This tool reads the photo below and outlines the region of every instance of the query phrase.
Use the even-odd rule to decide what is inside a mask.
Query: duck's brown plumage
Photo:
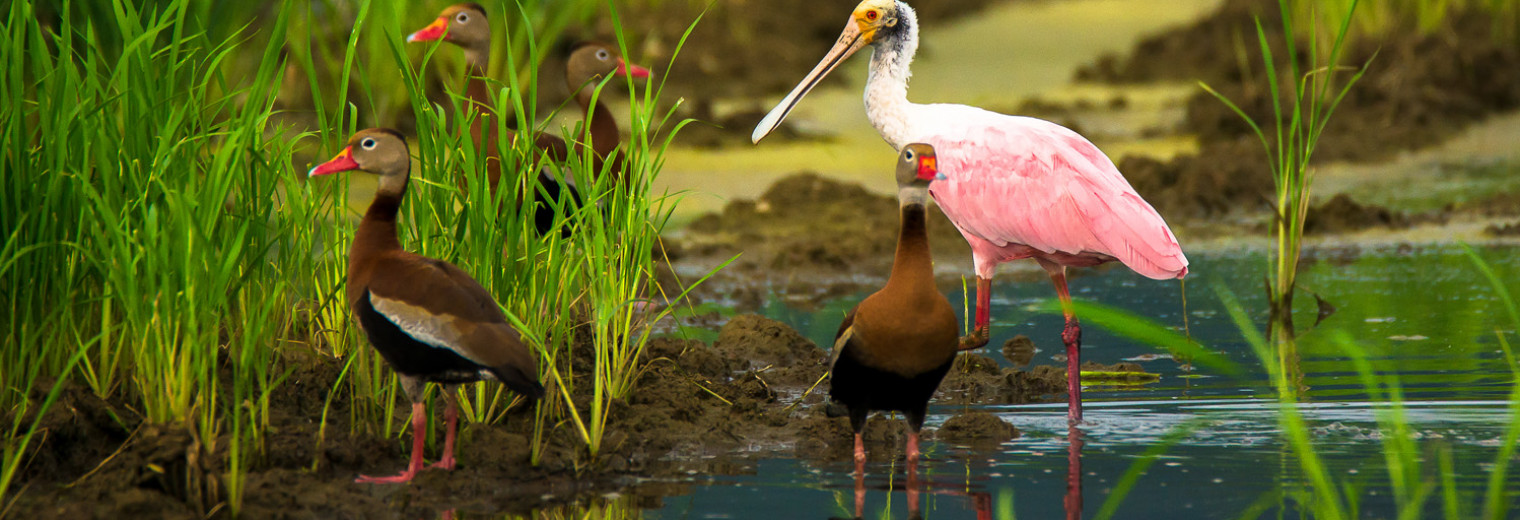
[[[414,404],[414,445],[412,461],[407,471],[395,477],[361,480],[367,482],[400,482],[410,479],[421,467],[422,422],[425,418],[423,387],[428,382],[452,385],[493,378],[533,400],[543,396],[534,359],[517,331],[512,329],[489,292],[462,270],[447,262],[403,251],[398,237],[396,219],[409,180],[410,158],[404,137],[390,129],[368,129],[355,134],[338,157],[311,170],[313,176],[358,169],[380,174],[380,182],[374,199],[359,226],[350,251],[345,295],[353,314],[371,343],[401,377],[408,396]],[[446,417],[449,424],[442,467],[451,468],[456,409],[452,392],[448,390]]]
[[[648,77],[651,73],[645,68],[626,63],[616,46],[600,42],[583,42],[572,49],[566,60],[566,84],[583,111],[583,121],[588,130],[591,143],[593,171],[598,175],[607,170],[619,180],[624,172],[624,161],[622,155],[616,152],[620,142],[620,132],[612,113],[599,97],[594,104],[595,84],[608,75],[630,75],[636,78]],[[580,153],[584,148],[584,143],[576,142],[571,152]],[[610,169],[603,170],[607,160],[612,162]]]
[[[433,23],[409,36],[408,41],[430,41],[442,39],[461,48],[464,52],[468,70],[465,88],[466,97],[478,116],[470,128],[471,139],[483,143],[486,159],[486,168],[489,193],[494,196],[501,177],[502,161],[496,145],[499,125],[487,77],[491,44],[491,33],[485,10],[479,4],[465,3],[450,6],[444,9]],[[558,164],[567,160],[571,152],[569,146],[562,138],[546,133],[535,133],[533,151],[543,159]],[[532,199],[535,205],[532,212],[536,229],[541,233],[550,232],[556,225],[554,212],[545,201],[540,201],[539,189],[532,189],[531,193],[522,193],[516,202],[518,206]],[[567,191],[568,200],[576,204],[581,198],[573,185],[561,182],[541,167],[534,178],[547,199],[560,199],[562,191]],[[506,139],[512,143],[520,135],[508,126]],[[568,235],[572,228],[566,226],[561,228],[561,235]]]
[[[831,398],[849,409],[852,426],[857,436],[857,457],[864,457],[859,447],[859,436],[869,412],[876,410],[902,411],[907,416],[911,428],[910,457],[916,457],[916,434],[922,425],[928,402],[951,365],[957,352],[958,338],[955,314],[945,297],[934,284],[932,263],[925,229],[927,180],[920,178],[923,163],[932,171],[934,156],[928,145],[911,145],[904,148],[898,172],[901,220],[899,240],[890,277],[885,287],[865,299],[848,314],[837,335],[831,366]]]
[[[501,165],[494,146],[496,134],[495,114],[486,77],[491,45],[489,24],[479,23],[486,20],[485,10],[478,4],[462,3],[445,8],[433,24],[411,35],[410,41],[427,41],[442,39],[458,46],[464,51],[469,69],[465,93],[480,115],[471,129],[472,138],[478,141],[485,135],[488,145],[487,174],[493,192],[500,177]],[[608,74],[636,71],[637,77],[646,77],[649,72],[641,67],[626,65],[614,46],[595,42],[577,45],[567,58],[566,81],[568,87],[583,110],[585,123],[589,129],[592,143],[592,171],[594,175],[603,171],[604,162],[611,158],[613,164],[610,171],[620,176],[623,166],[623,160],[614,154],[620,139],[618,128],[610,110],[601,103],[591,104],[592,88],[582,88]],[[571,154],[580,153],[584,143],[568,143],[559,136],[540,132],[533,135],[535,151],[549,161],[559,164],[565,163]],[[460,12],[465,14],[464,22],[459,18]],[[515,139],[515,134],[507,136],[509,140]]]

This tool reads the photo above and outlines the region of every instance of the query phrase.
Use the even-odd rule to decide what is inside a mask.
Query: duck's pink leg
[[[441,390],[446,402],[446,406],[444,415],[446,432],[442,459],[428,467],[432,469],[454,470],[455,465],[454,450],[457,427],[458,411],[457,398],[454,387],[448,385]]]
[[[389,483],[402,483],[410,481],[422,467],[423,461],[423,454],[426,436],[425,426],[427,418],[425,404],[419,401],[412,404],[413,447],[408,469],[397,475],[388,477],[375,477],[363,475],[356,479],[356,483],[378,484]]]

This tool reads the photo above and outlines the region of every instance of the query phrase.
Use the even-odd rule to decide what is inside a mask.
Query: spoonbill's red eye
[[[879,15],[877,11],[871,10],[866,13],[866,17],[868,21],[875,21]]]

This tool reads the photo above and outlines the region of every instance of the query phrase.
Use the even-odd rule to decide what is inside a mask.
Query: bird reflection
[[[905,492],[907,500],[907,520],[923,520],[923,516],[921,503],[923,494],[926,490],[931,493],[945,495],[968,497],[978,520],[992,520],[992,496],[986,492],[973,492],[963,489],[953,489],[948,486],[941,488],[932,483],[927,483],[919,477],[918,464],[915,460],[907,464],[905,486],[901,489]],[[867,491],[863,462],[857,462],[854,475],[854,519],[864,519],[864,508]],[[889,484],[879,488],[890,493],[898,489]]]
[[[1064,500],[1067,520],[1081,520],[1083,507],[1082,490],[1081,450],[1084,444],[1083,432],[1074,425],[1068,427],[1068,459],[1067,490]]]

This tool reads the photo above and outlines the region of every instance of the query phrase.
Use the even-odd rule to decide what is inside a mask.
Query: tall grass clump
[[[660,85],[609,76],[595,86],[598,98],[622,97],[613,86],[628,88],[627,138],[621,149],[625,170],[612,171],[616,161],[606,161],[602,171],[593,171],[589,146],[565,164],[551,164],[532,149],[533,139],[513,138],[515,128],[561,134],[548,120],[560,112],[580,113],[570,100],[556,105],[538,100],[539,71],[564,22],[558,16],[538,17],[530,5],[489,6],[488,18],[497,41],[522,42],[523,52],[494,52],[500,64],[487,78],[496,117],[485,122],[496,128],[495,142],[476,141],[467,130],[482,116],[463,94],[464,73],[437,57],[459,54],[447,45],[406,45],[402,36],[437,13],[416,14],[411,21],[374,25],[362,16],[354,23],[375,32],[358,38],[384,38],[387,48],[386,69],[399,71],[397,80],[416,119],[412,183],[398,220],[406,249],[458,264],[492,292],[538,355],[548,396],[533,412],[533,460],[537,461],[550,434],[566,427],[592,457],[600,451],[612,404],[628,397],[644,365],[640,354],[653,336],[653,324],[670,311],[646,312],[645,299],[680,300],[685,289],[661,287],[654,276],[660,234],[671,217],[678,199],[651,189],[672,139],[685,122],[673,120],[674,109],[660,99]],[[344,385],[358,398],[353,425],[397,436],[404,430],[394,413],[400,393],[390,371],[355,334],[338,333],[350,361]],[[467,386],[461,407],[468,421],[490,423],[506,419],[518,398],[496,383]],[[541,169],[574,182],[585,201],[544,200],[545,210],[555,212],[556,229],[540,236],[534,228],[533,206],[519,201],[547,198],[535,181]],[[319,132],[325,154],[333,153],[356,125],[338,125]],[[372,84],[369,72],[345,55],[340,78],[352,75],[358,85]],[[487,162],[501,160],[502,179],[494,191],[488,184]],[[587,142],[589,129],[565,129],[561,135],[570,143]],[[444,95],[429,90],[429,74],[443,77]],[[610,2],[620,48],[630,47]],[[340,219],[338,236],[351,236],[351,215]],[[360,95],[379,106],[372,91],[361,88]],[[337,327],[352,328],[345,319]]]
[[[1296,276],[1301,253],[1304,224],[1310,204],[1314,174],[1309,164],[1317,142],[1339,103],[1365,72],[1370,61],[1343,82],[1337,82],[1341,53],[1350,29],[1350,22],[1359,2],[1352,0],[1336,32],[1327,56],[1317,37],[1308,38],[1308,63],[1300,63],[1295,28],[1295,14],[1288,0],[1279,0],[1284,26],[1286,56],[1280,64],[1274,57],[1267,35],[1258,16],[1255,22],[1273,113],[1271,121],[1257,122],[1230,100],[1205,84],[1200,85],[1245,120],[1262,144],[1275,185],[1273,234],[1277,246],[1270,257],[1269,294],[1271,322],[1269,337],[1277,344],[1281,361],[1285,364],[1296,357],[1292,316],[1293,297],[1297,284]]]
[[[276,339],[292,329],[293,289],[279,266],[298,264],[306,254],[281,243],[301,226],[269,211],[289,176],[291,145],[270,138],[274,102],[283,67],[277,40],[262,48],[242,48],[246,35],[216,41],[188,22],[207,2],[172,0],[143,7],[126,0],[90,4],[92,16],[75,18],[74,3],[62,2],[57,25],[45,25],[31,0],[17,0],[4,20],[6,44],[0,47],[0,84],[6,104],[0,112],[4,149],[0,171],[0,227],[9,231],[0,253],[0,386],[0,407],[13,417],[41,416],[57,392],[40,399],[32,387],[40,381],[82,385],[97,395],[141,414],[142,421],[184,428],[194,441],[175,493],[200,511],[239,506],[242,477],[268,423],[268,396],[282,376],[274,367]],[[223,70],[239,51],[258,53],[263,59],[250,75],[229,77]],[[289,9],[280,9],[268,27],[273,34],[285,31]],[[6,457],[5,475],[14,475],[26,462],[24,457]],[[223,475],[210,460],[217,453],[231,453]],[[5,439],[8,454],[15,451],[16,428]]]

